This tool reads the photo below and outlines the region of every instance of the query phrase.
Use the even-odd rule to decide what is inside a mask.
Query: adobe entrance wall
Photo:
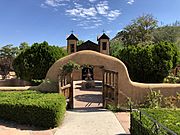
[[[50,80],[50,82],[45,82],[39,85],[36,89],[38,90],[45,91],[58,92],[58,78],[60,71],[60,67],[70,61],[73,61],[80,65],[89,64],[89,65],[100,66],[104,65],[104,69],[118,72],[118,104],[123,104],[128,101],[127,100],[126,96],[131,98],[133,102],[137,103],[145,101],[144,100],[145,95],[146,97],[148,90],[149,92],[151,87],[154,90],[160,90],[163,95],[168,96],[172,95],[176,96],[176,92],[180,92],[180,84],[148,84],[132,82],[129,77],[129,75],[126,67],[123,62],[122,62],[118,59],[107,55],[92,51],[87,50],[85,51],[80,51],[67,56],[55,62],[49,70],[46,76],[46,80]]]

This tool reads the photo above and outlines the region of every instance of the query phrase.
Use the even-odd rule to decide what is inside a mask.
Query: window
[[[102,49],[105,50],[106,50],[107,46],[107,44],[108,43],[104,42],[102,44]]]
[[[74,44],[70,44],[70,49],[72,54],[74,51]]]

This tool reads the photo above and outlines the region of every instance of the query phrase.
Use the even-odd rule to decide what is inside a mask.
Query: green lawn
[[[180,109],[175,109],[177,110],[171,109],[142,109],[142,111],[146,112],[148,115],[157,121],[161,124],[168,128],[179,135],[180,135]],[[144,115],[142,113],[141,121],[142,119],[143,130],[143,134],[151,134],[152,130],[153,122]],[[138,123],[140,122],[140,117],[139,113],[135,112],[133,112],[132,115],[134,119],[134,121],[135,122],[131,123],[134,127],[135,131],[134,134],[140,134],[138,129],[140,128]],[[162,135],[166,133],[164,129],[164,132],[162,129],[162,133],[158,133],[161,134],[163,134]]]

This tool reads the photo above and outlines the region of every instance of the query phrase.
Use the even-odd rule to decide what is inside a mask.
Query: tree
[[[123,48],[123,43],[121,41],[115,40],[116,41],[111,41],[110,44],[110,55],[115,57],[119,54],[119,50],[120,52],[124,47]]]
[[[5,79],[8,74],[11,69],[12,71],[12,63],[15,57],[17,56],[18,52],[18,47],[13,47],[13,45],[11,44],[4,46],[0,49],[0,69],[3,74],[3,79]]]
[[[120,59],[124,62],[128,69],[128,71],[132,80],[134,81],[143,82],[149,82],[154,83],[163,82],[163,79],[167,76],[168,76],[170,69],[171,69],[176,66],[178,57],[177,47],[174,44],[165,42],[161,42],[156,44],[151,44],[143,47],[141,46],[129,46],[120,51],[118,57]]]
[[[14,61],[13,64],[14,69],[18,77],[20,77],[20,78],[28,81],[35,80],[40,80],[45,78],[47,72],[51,66],[57,60],[61,58],[66,55],[66,52],[61,48],[56,46],[52,46],[48,45],[48,43],[44,41],[43,43],[35,43],[29,48],[19,54]]]
[[[23,51],[29,48],[29,47],[28,43],[24,42],[22,42],[19,46],[20,51]]]
[[[78,46],[82,44],[83,43],[85,42],[82,40],[78,40],[77,45]]]
[[[156,43],[164,41],[175,43],[176,43],[178,39],[180,36],[180,26],[175,26],[165,25],[167,26],[158,27],[155,31],[154,29],[153,35],[154,39],[152,40]]]
[[[153,34],[152,36],[153,30],[157,28],[157,22],[158,22],[152,15],[148,14],[144,15],[143,15],[139,17],[134,20],[133,19],[131,24],[126,26],[120,33],[119,31],[119,36],[123,37],[122,38],[122,42],[123,40],[124,45],[136,45],[143,42],[151,42],[153,39]]]

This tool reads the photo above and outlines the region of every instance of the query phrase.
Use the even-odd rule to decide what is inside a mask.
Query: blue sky
[[[0,0],[0,47],[8,44],[12,44],[18,47],[21,42],[27,42],[31,45],[35,42],[40,42],[47,41],[49,44],[54,45],[62,46],[66,45],[66,38],[69,33],[70,35],[72,28],[75,34],[77,34],[78,38],[84,40],[91,40],[96,42],[96,38],[104,29],[111,38],[114,37],[119,30],[123,29],[123,27],[130,23],[131,20],[143,14],[149,13],[153,15],[160,23],[167,24],[175,22],[176,20],[180,20],[180,0]]]

